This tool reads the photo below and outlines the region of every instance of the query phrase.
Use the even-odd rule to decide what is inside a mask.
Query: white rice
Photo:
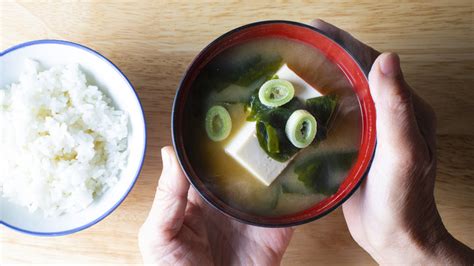
[[[84,74],[77,64],[58,66],[41,72],[38,62],[27,60],[25,71],[20,77],[19,82],[0,90],[0,194],[12,202],[26,207],[32,212],[40,210],[47,216],[57,216],[62,214],[80,211],[89,206],[94,200],[117,182],[121,171],[125,168],[127,155],[128,118],[126,114],[112,106],[112,101],[101,92],[97,86],[88,85]]]

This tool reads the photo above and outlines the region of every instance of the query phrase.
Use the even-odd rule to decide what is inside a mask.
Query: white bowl
[[[6,85],[17,81],[27,58],[39,61],[41,65],[47,68],[60,64],[77,63],[86,74],[88,81],[95,84],[112,99],[116,107],[129,114],[129,132],[128,143],[129,153],[127,167],[121,174],[118,183],[99,197],[87,208],[81,212],[68,214],[53,218],[45,218],[40,211],[31,213],[24,207],[11,203],[7,199],[0,197],[0,222],[6,226],[25,233],[44,236],[53,236],[70,234],[92,226],[110,214],[126,197],[134,185],[139,174],[144,160],[146,149],[146,125],[143,110],[138,97],[132,85],[126,77],[113,63],[97,52],[91,49],[75,43],[57,40],[38,40],[17,45],[0,53],[0,90]]]

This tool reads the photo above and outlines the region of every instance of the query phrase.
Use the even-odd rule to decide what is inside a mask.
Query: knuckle
[[[425,144],[416,142],[406,147],[404,152],[396,152],[392,154],[398,154],[395,159],[395,165],[397,165],[397,168],[404,172],[404,175],[412,175],[416,174],[416,175],[420,174],[424,172],[431,167],[432,162],[430,154]]]
[[[175,202],[178,198],[179,200],[179,195],[177,195],[169,185],[162,185],[157,187],[157,190],[154,198],[160,202]]]
[[[393,89],[391,94],[387,102],[388,106],[391,110],[398,111],[405,111],[406,109],[411,107],[412,101],[412,93],[410,89],[404,88],[401,86],[397,86],[397,88]]]
[[[168,188],[165,187],[167,186],[161,185],[157,187],[157,190],[155,195],[156,199],[161,201],[170,200],[172,196]]]
[[[411,152],[411,151],[404,154],[402,154],[397,158],[398,160],[397,165],[408,172],[412,172],[415,167],[416,169],[416,163],[417,157],[414,152]]]

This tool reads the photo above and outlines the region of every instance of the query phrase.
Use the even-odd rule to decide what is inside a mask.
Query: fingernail
[[[383,57],[379,64],[381,72],[386,76],[390,77],[394,77],[398,76],[401,72],[400,65],[400,60],[397,54],[393,53],[386,53],[388,54],[383,54]]]
[[[161,150],[162,160],[163,165],[163,169],[167,169],[169,166],[171,162],[171,159],[169,154],[168,153],[166,148],[164,146]]]

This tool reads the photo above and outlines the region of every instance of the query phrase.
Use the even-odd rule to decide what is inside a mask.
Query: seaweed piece
[[[299,194],[305,195],[310,194],[314,194],[313,190],[312,189],[308,189],[303,182],[299,180],[296,176],[289,176],[286,180],[282,181],[281,185],[283,194],[284,193]]]
[[[210,85],[210,89],[219,91],[225,88],[231,84],[233,84],[244,87],[247,87],[260,80],[260,84],[254,86],[259,87],[266,81],[270,79],[283,64],[281,56],[265,57],[261,55],[256,55],[240,63],[236,64],[234,62],[230,64],[210,65],[205,69],[201,75],[207,85]]]
[[[256,127],[257,137],[261,148],[272,158],[283,163],[288,160],[300,150],[297,147],[293,146],[286,136],[285,127],[286,122],[293,111],[292,109],[297,107],[295,102],[284,108],[275,108],[267,110],[263,112],[259,112],[257,116]]]
[[[255,121],[257,138],[262,149],[272,158],[281,162],[285,162],[295,155],[300,149],[291,144],[286,135],[285,128],[287,120],[294,111],[300,109],[304,109],[311,113],[316,119],[318,123],[318,128],[314,142],[322,140],[326,138],[329,122],[337,104],[337,97],[333,95],[318,97],[309,99],[304,103],[296,97],[284,105],[275,108],[269,107],[263,104],[260,100],[258,94],[260,86],[269,79],[276,78],[275,73],[282,66],[282,61],[281,57],[264,58],[261,56],[257,56],[248,60],[236,67],[229,67],[230,69],[214,69],[215,73],[227,73],[224,75],[220,76],[230,82],[225,88],[217,89],[217,93],[225,92],[231,84],[242,87],[245,87],[254,92],[248,97],[228,92],[226,95],[235,95],[229,102],[243,101],[248,98],[245,108],[248,112],[247,121]],[[221,85],[224,83],[215,83]],[[213,79],[208,76],[209,80]]]
[[[323,154],[317,154],[306,159],[295,166],[294,171],[299,181],[303,182],[306,187],[316,193],[320,193],[326,195],[333,195],[338,189],[340,184],[331,183],[331,174],[335,171],[348,171],[352,165],[358,153],[357,151],[349,151],[351,152],[346,152]]]
[[[256,123],[257,131],[257,136],[259,143],[261,147],[264,147],[264,150],[271,154],[278,154],[280,151],[279,146],[279,142],[276,130],[269,124],[264,122],[258,122]]]
[[[258,87],[266,81],[270,79],[283,64],[282,58],[280,56],[276,56],[267,58],[264,58],[260,55],[239,66],[236,71],[231,74],[234,79],[234,83],[240,86],[248,86],[258,80],[262,79],[262,83]]]
[[[326,138],[329,127],[330,121],[334,112],[336,108],[338,99],[336,95],[327,95],[319,97],[311,98],[306,100],[306,107],[309,112],[315,117],[318,124],[318,129],[315,140],[320,141]]]
[[[257,136],[259,143],[260,147],[272,158],[277,161],[284,162],[288,160],[300,150],[295,147],[289,142],[284,134],[284,130],[278,129],[267,123],[260,121],[256,122]]]
[[[255,121],[261,117],[264,114],[272,109],[272,108],[265,106],[259,99],[258,94],[258,90],[257,90],[250,96],[250,101],[248,105],[249,113],[246,119],[248,121]]]
[[[226,103],[230,104],[243,103],[248,104],[252,91],[248,88],[239,86],[234,84],[230,84],[230,85],[223,89],[219,91],[212,91],[209,95],[207,100],[206,98],[207,105],[216,105]]]
[[[269,107],[263,104],[260,100],[258,94],[258,89],[250,96],[250,102],[248,108],[250,111],[246,119],[248,121],[253,121],[262,120],[268,119],[272,117],[272,112],[285,112],[286,115],[283,127],[285,126],[287,120],[293,111],[304,108],[303,103],[299,99],[295,97],[289,102],[284,105],[275,108]]]
[[[258,96],[258,89],[250,97],[250,102],[247,107],[249,113],[247,117],[247,121],[257,121],[257,136],[261,147],[270,157],[278,161],[283,162],[289,159],[300,150],[292,144],[288,139],[285,132],[285,126],[288,119],[295,110],[304,109],[314,115],[318,123],[318,127],[315,140],[313,143],[318,142],[326,138],[327,131],[331,117],[337,105],[337,97],[332,95],[324,96],[308,99],[304,105],[296,96],[286,104],[279,107],[273,108],[264,105],[260,100]],[[278,145],[274,144],[275,135],[278,139]],[[278,147],[278,153],[274,149],[270,152],[270,148],[275,148]]]
[[[214,67],[210,65],[201,71],[201,72],[197,78],[194,85],[197,89],[196,91],[208,93],[212,91],[219,91],[227,87],[232,84],[232,80],[227,79],[223,76],[225,71],[218,67]]]
[[[273,76],[283,63],[282,58],[278,56],[268,56],[256,55],[246,60],[237,63],[233,62],[212,62],[203,69],[198,76],[193,84],[194,88],[192,91],[192,98],[200,100],[194,100],[192,105],[192,110],[196,110],[196,113],[203,113],[211,106],[217,104],[222,104],[223,102],[232,103],[243,103],[248,104],[250,95],[253,91],[257,89],[265,82]],[[207,102],[210,99],[215,102]],[[243,90],[250,91],[247,93]],[[201,103],[208,103],[204,105]]]

